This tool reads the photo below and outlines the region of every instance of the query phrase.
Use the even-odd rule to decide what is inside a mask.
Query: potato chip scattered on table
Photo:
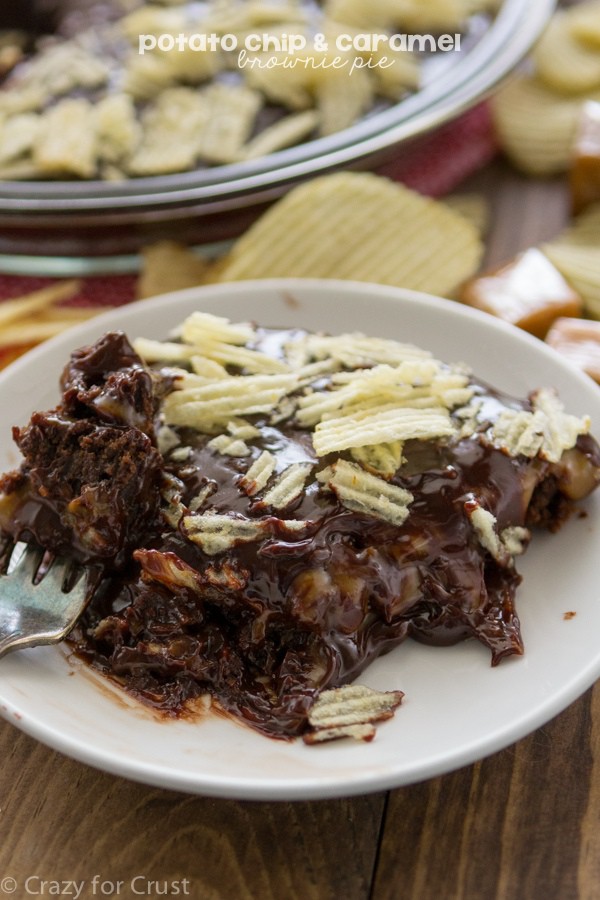
[[[459,214],[469,221],[477,230],[480,235],[484,237],[488,231],[490,224],[491,211],[489,201],[484,195],[475,193],[468,193],[464,194],[453,194],[444,198],[443,202],[455,212]]]
[[[142,252],[142,266],[137,286],[137,294],[139,298],[146,298],[169,292],[203,284],[210,272],[210,263],[183,245],[173,241],[162,241],[146,247]]]
[[[542,246],[542,250],[566,279],[582,297],[586,313],[596,319],[600,319],[600,202],[586,209],[565,231],[552,241]]]
[[[549,88],[564,94],[580,95],[600,88],[600,48],[589,48],[573,33],[570,11],[555,14],[534,51],[533,57],[538,76]]]
[[[2,354],[0,367],[4,366],[32,346],[58,334],[75,324],[83,322],[94,316],[109,310],[110,306],[92,307],[65,307],[60,304],[75,297],[82,285],[77,279],[57,282],[26,295],[0,302],[0,350]]]
[[[600,90],[584,96],[571,96],[555,93],[534,76],[525,73],[515,77],[492,98],[491,105],[495,127],[503,149],[515,165],[526,173],[538,176],[551,175],[565,171],[568,167],[582,109],[588,99],[600,99]]]
[[[519,75],[505,86],[492,98],[491,107],[497,133],[504,150],[515,165],[525,173],[540,176],[558,174],[568,169],[583,105],[589,100],[600,101],[600,7],[597,0],[591,0],[555,14],[533,52],[533,69]]]
[[[463,217],[443,205],[379,176],[368,174],[341,173],[316,179],[295,188],[269,210],[235,243],[220,273],[219,281],[290,276],[336,278],[389,284],[448,296],[478,268],[483,252],[483,245],[475,227]]]
[[[542,247],[544,252],[556,267],[583,298],[585,311],[593,318],[600,319],[600,246],[571,245],[557,240]]]

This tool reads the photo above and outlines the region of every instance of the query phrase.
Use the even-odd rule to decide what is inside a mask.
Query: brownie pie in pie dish
[[[13,431],[24,461],[0,480],[0,523],[6,557],[20,540],[87,567],[90,603],[68,640],[75,652],[140,700],[176,717],[204,698],[268,735],[314,742],[342,736],[373,737],[373,721],[389,717],[402,699],[401,691],[373,692],[355,682],[372,660],[409,638],[438,646],[474,638],[489,649],[492,665],[525,651],[514,598],[520,581],[517,564],[537,527],[557,531],[600,480],[600,448],[590,433],[590,419],[569,414],[554,391],[543,387],[517,400],[484,383],[463,364],[449,364],[411,344],[353,333],[340,336],[239,324],[209,313],[195,312],[164,342],[111,332],[73,353],[62,374],[60,404]]]

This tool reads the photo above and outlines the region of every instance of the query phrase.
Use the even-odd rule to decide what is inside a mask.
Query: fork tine
[[[8,574],[14,577],[18,577],[24,582],[33,584],[34,579],[37,572],[44,552],[40,548],[20,542],[15,545],[8,564]]]
[[[68,634],[85,608],[89,593],[88,579],[84,577],[85,569],[60,558],[50,558],[41,550],[30,548],[21,543],[13,551],[8,573],[0,578],[0,657],[16,649],[58,642]],[[37,572],[39,580],[34,580]]]
[[[64,592],[65,579],[66,577],[65,567],[55,562],[51,566],[39,584],[39,586],[44,586],[47,590]]]
[[[5,575],[14,550],[15,544],[12,538],[7,536],[0,539],[0,575]]]

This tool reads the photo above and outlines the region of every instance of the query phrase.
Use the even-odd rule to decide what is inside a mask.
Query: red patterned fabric
[[[455,121],[450,123],[418,142],[413,149],[404,152],[401,162],[386,165],[380,172],[403,183],[420,193],[435,197],[447,195],[460,185],[467,177],[482,168],[495,157],[499,149],[495,135],[488,105],[482,104]]]

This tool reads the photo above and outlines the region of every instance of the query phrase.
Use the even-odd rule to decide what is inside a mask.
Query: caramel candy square
[[[600,102],[588,101],[583,107],[577,136],[575,141],[569,175],[573,210],[574,214],[578,214],[591,204],[600,200]]]
[[[600,383],[600,322],[574,318],[560,318],[553,325],[546,338],[546,342],[573,364],[581,369],[597,382]]]
[[[579,317],[582,313],[582,300],[545,255],[537,249],[530,249],[517,257],[512,262],[474,278],[463,286],[460,299],[467,304],[487,312],[523,329],[543,339],[554,321],[560,317]]]

